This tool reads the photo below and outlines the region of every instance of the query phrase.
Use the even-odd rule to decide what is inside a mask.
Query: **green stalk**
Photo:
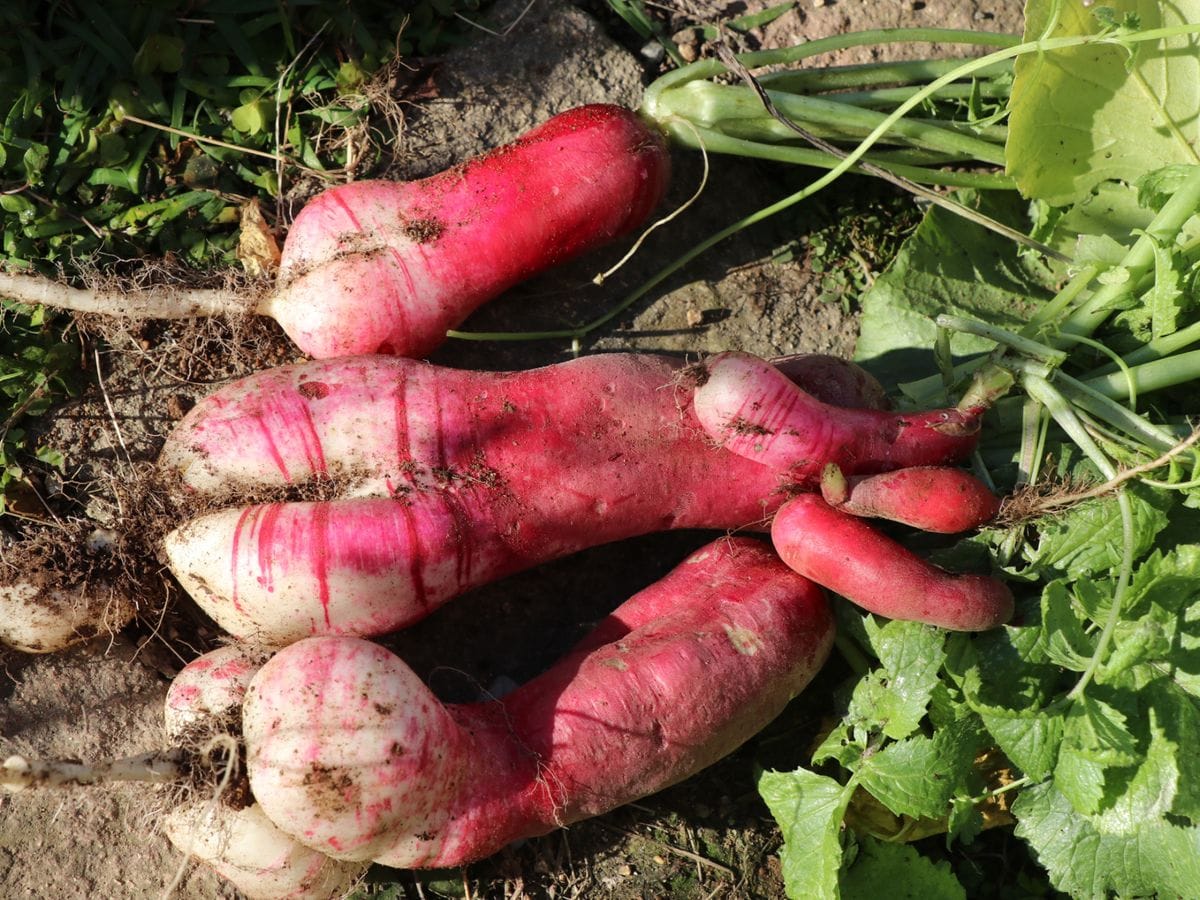
[[[936,317],[937,327],[970,334],[991,340],[1053,367],[1061,366],[1067,357],[1067,353],[994,325],[953,315],[943,314]]]
[[[1200,208],[1200,167],[1197,167],[1184,181],[1153,219],[1126,254],[1119,267],[1128,271],[1128,278],[1119,283],[1104,284],[1063,322],[1061,330],[1068,333],[1090,335],[1110,314],[1120,300],[1130,293],[1145,275],[1152,271],[1154,264],[1154,250],[1157,245],[1172,242],[1182,227]]]
[[[1123,610],[1124,600],[1132,577],[1134,540],[1132,507],[1126,489],[1121,487],[1116,494],[1122,522],[1122,555],[1117,584],[1112,598],[1112,602],[1094,652],[1079,680],[1066,696],[1073,701],[1082,695],[1108,654],[1108,648],[1112,641]]]
[[[926,59],[819,68],[791,69],[766,73],[759,80],[764,88],[792,93],[816,93],[828,91],[846,91],[884,84],[893,85],[909,85],[926,82],[952,71],[962,63],[960,59]],[[985,79],[1012,73],[1011,65],[1002,63],[976,74],[978,78]],[[1015,44],[1019,38],[1012,34],[1010,41]]]
[[[706,81],[695,81],[662,95],[655,112],[655,118],[661,120],[677,117],[705,127],[720,130],[719,123],[728,120],[761,122],[764,138],[795,139],[794,133],[764,113],[762,104],[754,93],[740,86],[724,85]],[[880,128],[891,116],[828,99],[768,91],[770,99],[784,116],[801,124],[809,122],[833,127],[848,138],[858,139]],[[903,140],[917,147],[962,155],[998,166],[1004,166],[1004,148],[977,137],[910,119],[898,119],[886,123],[885,132],[893,140]]]
[[[1200,321],[1166,336],[1150,341],[1127,355],[1123,360],[1126,365],[1132,366],[1147,362],[1163,359],[1188,346],[1200,341]],[[1120,366],[1107,365],[1090,374],[1095,376],[1108,374]]]
[[[1132,508],[1126,490],[1122,486],[1116,495],[1121,515],[1123,538],[1121,563],[1109,613],[1104,623],[1094,652],[1079,680],[1067,695],[1067,699],[1074,700],[1081,696],[1094,677],[1106,656],[1120,619],[1125,597],[1130,583],[1133,565],[1133,519]],[[1067,401],[1046,381],[1036,376],[1027,376],[1021,380],[1028,395],[1044,405],[1058,424],[1110,481],[1118,477],[1115,468],[1106,455],[1100,450]]]
[[[817,168],[832,169],[839,161],[822,151],[806,147],[778,144],[768,144],[750,141],[700,127],[689,127],[675,119],[662,123],[673,142],[686,147],[709,152],[797,164]],[[922,184],[972,188],[980,190],[1012,190],[1016,185],[1010,177],[999,173],[954,171],[924,168],[895,162],[874,155],[863,159],[895,174]],[[854,167],[851,171],[861,174],[861,169]]]
[[[788,47],[741,54],[737,57],[742,64],[750,68],[787,65],[796,63],[817,55],[859,46],[913,42],[951,43],[1005,47],[1016,45],[1020,39],[1017,35],[997,34],[958,29],[920,28],[895,28],[866,30],[831,36]],[[717,59],[705,59],[662,75],[647,88],[642,107],[653,117],[652,110],[658,95],[668,89],[694,80],[709,78],[728,73],[726,67]],[[972,71],[984,71],[983,67]]]
[[[838,93],[836,98],[843,103],[866,108],[890,107],[906,100],[921,89],[921,85],[908,86]],[[967,101],[974,97],[999,100],[1009,97],[1010,89],[1009,85],[992,82],[982,82],[977,84],[956,84],[948,85],[939,92],[936,99],[941,100]]]
[[[1112,399],[1120,399],[1128,396],[1131,384],[1139,395],[1153,391],[1188,383],[1200,379],[1200,349],[1129,367],[1127,372],[1115,372],[1086,379],[1083,383],[1096,392]]]

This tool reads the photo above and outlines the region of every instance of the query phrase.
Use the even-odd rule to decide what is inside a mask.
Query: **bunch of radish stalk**
[[[0,770],[3,786],[19,789],[134,778],[192,786],[164,826],[172,841],[255,897],[330,897],[346,892],[372,861],[395,867],[457,866],[667,787],[726,755],[766,725],[818,672],[835,639],[822,585],[879,614],[968,631],[1000,626],[1013,612],[1010,591],[990,575],[948,575],[864,523],[875,516],[946,534],[976,528],[997,514],[998,500],[959,465],[973,453],[991,393],[971,394],[954,408],[891,413],[877,384],[857,367],[818,356],[769,361],[731,352],[688,366],[654,355],[595,355],[525,373],[457,372],[417,361],[447,336],[501,338],[453,331],[477,306],[533,273],[639,228],[662,198],[670,170],[664,134],[684,146],[830,168],[827,178],[710,238],[590,323],[532,337],[582,339],[724,236],[805,198],[854,165],[911,183],[1011,189],[1004,175],[957,168],[1003,164],[1003,126],[902,117],[929,95],[972,113],[1004,99],[1014,37],[924,29],[851,35],[679,69],[648,88],[641,115],[602,105],[565,112],[513,144],[420,183],[355,182],[326,192],[304,208],[287,237],[277,288],[259,300],[213,292],[91,293],[17,272],[0,276],[5,296],[75,309],[173,317],[251,310],[275,317],[313,362],[264,371],[222,388],[193,408],[166,442],[159,463],[165,485],[220,507],[173,529],[160,545],[177,580],[235,642],[191,662],[171,684],[165,712],[171,750],[96,766],[9,758]],[[367,639],[410,625],[469,589],[583,548],[661,529],[768,530],[770,539],[719,539],[619,607],[551,669],[497,702],[444,706],[402,661]],[[846,46],[901,40],[957,41],[1001,48],[978,62],[941,61],[775,72],[756,79],[780,117],[771,113],[754,87],[708,80],[729,70],[787,63]],[[0,589],[0,635],[18,647],[46,652],[71,644],[89,622],[48,618],[29,583]],[[299,495],[319,486],[322,499],[238,504],[238,495]]]

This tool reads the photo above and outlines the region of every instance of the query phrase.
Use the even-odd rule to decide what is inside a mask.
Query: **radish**
[[[873,475],[847,479],[833,463],[823,473],[821,484],[822,496],[830,506],[855,516],[883,518],[931,532],[953,534],[979,527],[995,518],[1000,508],[1000,502],[985,485],[965,470],[942,467],[914,467]]]
[[[594,816],[676,783],[733,751],[777,715],[817,672],[832,645],[834,622],[820,589],[792,572],[759,542],[739,538],[711,544],[601,622],[596,633],[548,671],[499,701],[444,707],[400,660],[376,644],[352,637],[309,638],[278,652],[253,678],[242,713],[250,785],[265,814],[280,828],[316,850],[344,860],[369,860],[396,867],[454,867],[488,856],[513,841]]]
[[[705,362],[707,377],[695,390],[695,413],[707,432],[733,453],[788,472],[792,477],[809,484],[818,479],[825,466],[833,462],[847,475],[938,464],[960,460],[965,446],[973,441],[979,430],[983,410],[940,410],[929,413],[890,413],[875,409],[840,410],[833,412],[765,361],[744,353],[723,353]]]
[[[0,586],[0,644],[28,653],[40,654],[54,652],[101,635],[115,633],[131,621],[136,613],[136,604],[125,592],[103,584],[77,586],[71,589],[48,588],[35,577],[29,580],[21,579]]]
[[[313,199],[296,218],[285,242],[276,289],[257,301],[223,290],[188,290],[166,287],[146,291],[74,289],[38,276],[0,272],[0,295],[20,301],[78,310],[140,317],[179,318],[252,312],[273,317],[304,352],[321,358],[364,353],[424,356],[475,309],[521,280],[627,233],[642,223],[664,195],[671,167],[663,135],[635,113],[622,107],[596,104],[564,112],[510,144],[430,178],[408,183],[365,181],[332,188]]]
[[[206,863],[252,900],[316,900],[345,895],[365,871],[365,865],[336,861],[304,845],[279,830],[256,803],[229,803],[223,795],[215,798],[193,798],[171,809],[164,818],[164,829],[171,842],[183,852]],[[175,744],[193,744],[204,735],[241,730],[241,706],[251,678],[262,664],[265,657],[240,647],[224,647],[197,658],[182,669],[169,687],[164,718],[168,740]]]
[[[175,576],[217,623],[237,637],[276,646],[312,634],[379,634],[410,624],[467,589],[589,546],[667,528],[746,528],[763,522],[791,491],[817,488],[821,462],[837,458],[851,474],[960,458],[973,448],[976,434],[969,417],[952,410],[919,415],[833,408],[810,398],[802,426],[815,437],[803,449],[813,466],[767,465],[713,447],[692,408],[693,379],[703,381],[708,373],[656,355],[603,354],[523,373],[460,372],[410,360],[378,357],[324,361],[266,371],[228,386],[196,406],[168,439],[159,463],[167,478],[209,507],[256,495],[290,500],[223,508],[197,517],[166,536],[163,547]],[[787,379],[762,362],[772,378]]]
[[[28,653],[51,653],[102,635],[110,636],[132,621],[138,609],[138,593],[122,583],[127,573],[120,559],[119,537],[109,529],[85,526],[80,520],[65,520],[49,535],[41,535],[19,546],[19,551],[8,554],[0,580],[0,644]],[[77,565],[70,572],[58,572],[55,565],[65,555]]]
[[[780,508],[772,524],[771,537],[778,554],[791,568],[869,611],[893,618],[924,622],[951,630],[968,631],[985,630],[1006,623],[1013,615],[1014,601],[1007,587],[998,579],[975,574],[951,575],[925,561],[855,517],[830,507],[819,495],[811,494],[793,498]]]

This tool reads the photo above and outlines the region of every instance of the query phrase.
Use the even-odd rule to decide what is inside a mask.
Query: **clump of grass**
[[[52,266],[101,251],[119,258],[173,254],[200,265],[234,261],[238,204],[256,196],[274,208],[297,179],[335,179],[344,169],[368,170],[384,141],[338,139],[369,125],[373,112],[364,87],[388,60],[438,52],[470,33],[470,25],[456,15],[477,9],[481,0],[428,0],[414,4],[304,0],[284,6],[272,0],[218,0],[198,6],[174,0],[152,2],[76,0],[50,5],[31,0],[17,0],[0,8],[0,55],[12,62],[0,72],[0,184],[0,255],[9,264]]]

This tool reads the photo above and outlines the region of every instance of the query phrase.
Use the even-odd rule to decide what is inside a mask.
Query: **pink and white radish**
[[[233,636],[278,645],[312,634],[379,634],[410,624],[470,588],[586,547],[668,528],[736,529],[760,525],[791,492],[815,489],[822,464],[835,458],[850,474],[959,459],[974,446],[976,426],[971,416],[952,410],[902,416],[875,410],[836,408],[811,398],[795,425],[810,436],[800,449],[805,467],[783,457],[768,465],[713,447],[693,409],[694,378],[702,382],[705,374],[662,356],[607,353],[522,373],[461,372],[403,359],[379,357],[325,361],[261,372],[216,392],[192,410],[170,437],[161,456],[161,470],[188,490],[234,506],[198,517],[166,536],[165,551],[173,572],[202,607]],[[297,492],[319,486],[323,500],[236,505],[238,496],[266,490]]]
[[[21,579],[0,586],[0,644],[24,652],[37,654],[55,652],[102,635],[111,635],[129,623],[136,613],[136,604],[124,591],[105,584],[81,585],[71,589],[47,587],[36,579]]]
[[[362,864],[337,861],[300,843],[277,828],[256,803],[232,805],[222,795],[209,798],[197,797],[171,809],[164,817],[163,830],[178,849],[210,866],[252,900],[325,900],[346,895],[365,870]],[[174,679],[168,693],[165,712],[167,739],[174,744],[189,744],[205,733],[240,732],[242,704],[248,684],[265,657],[240,647],[224,647],[191,661]]]
[[[975,631],[995,628],[1011,619],[1014,609],[1014,597],[1004,583],[988,575],[948,573],[924,560],[854,516],[830,507],[818,494],[793,497],[778,510],[771,528],[772,541],[781,558],[792,568],[867,610],[892,618],[919,621],[952,630]]]
[[[50,653],[101,636],[110,636],[128,624],[137,612],[136,592],[113,577],[113,570],[121,567],[117,561],[117,536],[109,529],[81,527],[77,522],[65,522],[55,531],[53,544],[46,541],[20,547],[21,552],[12,553],[0,574],[0,644],[28,653]],[[68,546],[68,555],[81,562],[80,568],[64,575],[55,571],[55,558]]]
[[[793,573],[759,542],[736,538],[712,543],[654,585],[626,602],[553,668],[499,701],[444,707],[401,660],[377,645],[356,638],[322,637],[303,640],[277,653],[253,679],[242,714],[253,795],[273,823],[309,846],[342,860],[373,860],[394,867],[457,866],[485,857],[513,841],[594,816],[676,783],[728,754],[773,719],[816,673],[832,645],[834,622],[819,587]]]
[[[276,288],[258,302],[228,291],[158,288],[148,291],[74,289],[48,279],[16,273],[0,273],[0,297],[76,310],[143,317],[176,318],[253,312],[275,318],[301,349],[316,358],[364,353],[427,354],[476,308],[522,280],[627,233],[643,222],[662,198],[670,174],[669,156],[662,134],[629,109],[599,103],[564,112],[506,146],[427,179],[405,183],[366,181],[337,186],[317,196],[300,212],[286,238]]]

